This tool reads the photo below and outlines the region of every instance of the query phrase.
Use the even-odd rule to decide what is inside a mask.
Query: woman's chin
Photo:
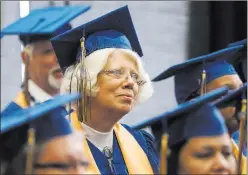
[[[119,104],[116,106],[116,110],[117,110],[122,113],[123,113],[123,115],[127,114],[128,113],[132,110],[132,105],[128,104]]]

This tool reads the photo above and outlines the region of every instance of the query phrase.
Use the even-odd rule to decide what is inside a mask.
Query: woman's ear
[[[26,65],[29,58],[29,56],[27,52],[23,51],[21,52],[21,56],[23,64],[25,64]]]

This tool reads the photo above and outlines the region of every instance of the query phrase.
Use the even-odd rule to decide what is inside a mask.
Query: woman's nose
[[[219,153],[217,154],[216,155],[213,162],[214,170],[216,173],[220,173],[223,172],[228,171],[228,164],[229,166],[227,158],[225,157],[220,153]]]
[[[133,79],[129,73],[128,75],[126,75],[123,83],[123,87],[126,88],[133,89],[135,83]]]

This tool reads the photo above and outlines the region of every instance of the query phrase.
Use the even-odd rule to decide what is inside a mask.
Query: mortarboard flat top
[[[212,105],[208,103],[202,103],[202,105],[197,107],[193,107],[189,110],[185,109],[185,111],[183,114],[177,113],[179,114],[172,116],[174,117],[170,117],[166,120],[167,132],[169,135],[168,145],[171,147],[189,139],[199,137],[205,137],[218,136],[223,134],[227,132],[227,130],[224,119],[220,112],[217,108]]]
[[[12,35],[33,34],[50,34],[54,32],[64,25],[65,24],[69,22],[77,16],[82,13],[86,11],[91,7],[89,6],[67,6],[63,7],[49,7],[40,9],[36,9],[32,11],[25,17],[21,18],[15,22],[5,28],[1,31],[2,34],[7,35]]]
[[[186,102],[177,106],[177,107],[158,116],[146,121],[132,127],[134,129],[140,129],[150,126],[159,121],[163,121],[165,119],[172,118],[175,116],[179,116],[196,109],[204,103],[210,102],[224,95],[228,92],[228,88],[227,87],[224,87],[217,89],[208,93],[203,96],[200,96],[191,101]]]
[[[185,61],[186,62],[171,67],[154,79],[153,81],[158,81],[164,78],[167,78],[171,76],[175,75],[174,81],[175,83],[175,93],[176,99],[179,104],[183,103],[188,100],[193,94],[199,90],[201,86],[202,74],[204,69],[206,73],[206,77],[205,84],[206,84],[220,77],[227,75],[232,75],[237,73],[232,64],[229,63],[230,60],[233,60],[233,56],[234,58],[240,50],[244,48],[244,45],[235,45],[237,46],[230,47],[205,55]]]
[[[143,56],[142,50],[132,21],[128,7],[124,6],[85,24],[80,26],[65,33],[57,36],[51,40],[53,46],[61,68],[64,71],[68,67],[75,63],[77,60],[78,51],[80,50],[80,40],[83,36],[85,38],[85,42],[86,56],[95,51],[100,49],[109,48],[120,48],[131,49],[138,53],[141,56]]]
[[[246,39],[232,43],[229,44],[228,47],[231,47],[239,45],[244,45],[245,47],[238,52],[241,54],[237,54],[237,58],[233,60],[233,64],[236,70],[243,82],[247,82],[247,39]]]
[[[219,99],[212,104],[216,105],[218,107],[225,107],[234,102],[241,102],[242,99],[245,92],[247,92],[247,84],[246,82],[243,86],[229,93],[225,96],[223,98]]]
[[[40,117],[41,117],[52,110],[53,110],[60,106],[75,100],[79,98],[81,96],[78,94],[65,94],[67,95],[62,95],[54,97],[52,100],[49,100],[43,103],[37,104],[36,106],[20,110],[14,112],[8,115],[5,115],[1,116],[1,134],[2,134],[9,131],[10,130],[15,128],[33,121],[34,120]]]
[[[231,57],[241,49],[245,46],[242,45],[237,45],[230,47],[205,55],[190,59],[184,62],[173,66],[169,68],[159,75],[152,80],[153,81],[160,81],[185,71],[187,69],[193,69],[200,64],[202,64],[206,62],[211,62],[222,59],[226,59]]]
[[[65,117],[68,113],[63,106],[60,106],[80,98],[80,94],[75,94],[71,95],[66,95],[58,96],[53,99],[36,105],[36,106],[16,111],[8,115],[1,115],[1,143],[0,148],[1,160],[9,162],[14,158],[23,147],[27,140],[27,135],[28,129],[32,126],[35,130],[35,138],[36,142],[44,142],[56,137],[67,135],[72,133],[72,129],[69,123]]]
[[[90,9],[90,6],[66,6],[64,7],[49,7],[40,9],[36,9],[32,11],[25,17],[19,19],[5,28],[1,31],[1,35],[21,35],[20,39],[26,44],[32,41],[27,41],[26,42],[28,35],[30,40],[37,40],[46,37],[51,36],[55,36],[64,32],[70,29],[71,29],[71,27],[68,23],[74,18]],[[34,39],[29,37],[31,36],[35,37],[34,36],[36,35],[40,35]]]
[[[229,44],[228,46],[231,47],[239,45],[247,45],[247,39],[242,39],[244,40],[237,41]]]

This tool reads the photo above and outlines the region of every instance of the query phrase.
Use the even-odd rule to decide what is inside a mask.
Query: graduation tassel
[[[29,88],[28,84],[29,78],[29,66],[30,58],[28,55],[28,57],[25,64],[25,68],[24,81],[24,93],[25,101],[26,101],[28,108],[30,105],[30,101]]]
[[[204,95],[206,92],[206,72],[207,71],[203,70],[201,80],[201,84],[200,95]]]
[[[78,87],[82,97],[78,102],[78,120],[81,122],[87,122],[87,119],[90,118],[91,114],[90,105],[91,104],[90,101],[89,95],[91,95],[91,83],[90,78],[88,81],[89,75],[85,65],[85,59],[86,52],[84,44],[85,43],[85,39],[83,36],[80,40],[81,48],[82,52],[80,60],[80,80],[79,87]],[[90,83],[90,94],[87,94],[87,87],[89,81]],[[89,113],[89,118],[88,115],[88,111]],[[89,108],[89,112],[88,110]]]
[[[33,168],[33,160],[34,156],[35,144],[35,129],[31,127],[30,127],[28,131],[28,144],[27,142],[28,146],[27,154],[26,165],[26,173],[24,174],[32,174]]]
[[[72,82],[75,70],[75,66],[74,65],[73,71],[70,77],[69,91],[70,95],[72,91]],[[71,114],[73,110],[72,109],[72,102],[69,102],[68,109],[69,107],[68,112],[69,110],[69,120],[71,123]],[[78,93],[78,89],[77,87],[77,91]],[[78,83],[77,84],[78,86]]]
[[[238,171],[237,169],[238,174],[241,174],[242,162],[242,153],[244,141],[245,132],[245,128],[246,114],[247,105],[247,101],[246,99],[242,99],[242,105],[240,115],[239,114],[240,119],[239,136],[239,147],[238,164]]]
[[[27,151],[26,166],[25,168],[26,174],[32,174],[33,168],[33,162],[35,146],[35,128],[34,128],[31,126],[30,126],[27,132]],[[26,53],[27,52],[28,53],[28,57],[26,60],[25,66],[24,89],[24,95],[27,106],[28,107],[30,107],[30,98],[28,82],[29,80],[29,74],[30,58],[31,60],[30,55],[31,55],[30,51],[28,47],[24,47]]]
[[[160,174],[167,174],[167,163],[168,147],[168,134],[166,133],[164,134],[163,135],[161,141],[161,147],[160,162]]]

